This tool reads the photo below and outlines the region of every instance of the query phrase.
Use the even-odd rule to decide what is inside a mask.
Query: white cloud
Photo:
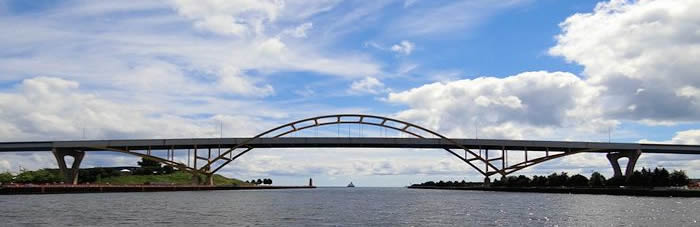
[[[83,131],[87,132],[86,139],[144,138],[167,138],[171,137],[186,138],[219,135],[212,118],[189,118],[178,116],[176,112],[168,112],[167,104],[155,102],[151,103],[130,103],[107,100],[95,94],[82,92],[77,82],[51,77],[39,77],[25,80],[12,92],[0,92],[0,126],[0,137],[7,141],[77,139],[82,138]],[[232,115],[233,119],[225,123],[230,128],[227,132],[235,132],[240,135],[247,135],[254,134],[260,126],[244,125],[254,119],[243,115]],[[195,108],[203,106],[190,106]],[[215,116],[217,118],[227,118]]]
[[[235,173],[254,176],[266,175],[287,176],[312,176],[316,175],[339,176],[399,175],[448,174],[462,175],[466,172],[477,173],[462,162],[443,151],[437,155],[432,150],[376,149],[291,149],[272,149],[253,151],[235,161],[239,164],[222,168],[223,173]],[[296,156],[288,154],[302,152],[304,156]],[[333,162],[326,161],[330,159],[336,160]]]
[[[429,84],[401,92],[393,92],[389,94],[387,101],[392,103],[403,104],[410,107],[396,115],[402,119],[419,122],[433,129],[455,137],[474,136],[474,129],[478,127],[481,137],[494,138],[533,139],[542,138],[565,138],[576,132],[597,133],[618,122],[604,119],[597,100],[601,89],[589,85],[584,81],[569,72],[539,72],[528,72],[503,78],[485,77]],[[561,130],[571,132],[562,134]]]
[[[365,77],[364,79],[353,81],[349,89],[350,94],[378,94],[386,91],[385,85],[380,81],[376,78],[372,77]]]
[[[9,161],[5,160],[0,160],[0,170],[3,170],[8,171],[12,168]]]
[[[402,55],[410,55],[413,51],[415,47],[415,44],[409,41],[405,40],[404,40],[400,42],[400,43],[392,45],[391,50],[392,51]]]
[[[344,8],[348,10],[344,12],[325,17],[323,21],[329,22],[325,25],[320,25],[326,27],[326,30],[324,31],[322,36],[328,39],[341,39],[350,33],[359,31],[368,27],[362,25],[370,24],[377,21],[378,17],[383,13],[379,12],[392,3],[392,1],[357,1],[349,2],[345,1],[351,6]]]
[[[488,98],[484,96],[478,96],[475,100],[474,98],[474,103],[482,107],[488,107],[492,105],[497,106],[502,106],[507,107],[513,109],[523,109],[522,101],[517,97],[515,96],[498,97],[494,98]]]
[[[305,35],[312,22],[305,22],[295,28],[287,28],[286,24],[296,24],[314,14],[329,9],[337,1],[319,1],[300,8],[303,2],[295,1],[284,2],[282,9],[275,8],[280,1],[241,1],[244,7],[238,8],[230,5],[237,2],[206,1],[169,1],[179,13],[168,11],[168,4],[123,4],[89,1],[79,3],[64,2],[58,9],[46,9],[41,18],[31,18],[25,15],[0,16],[0,29],[14,35],[0,37],[0,46],[5,54],[0,69],[3,81],[17,81],[36,75],[55,76],[79,81],[85,86],[114,87],[115,81],[121,89],[136,92],[161,92],[199,94],[210,91],[222,77],[230,79],[231,75],[218,75],[233,67],[239,71],[235,77],[251,89],[227,89],[216,91],[235,95],[259,97],[272,94],[265,73],[283,71],[309,71],[332,76],[355,77],[380,74],[381,70],[371,57],[358,53],[338,53],[316,45],[315,40],[300,42],[284,40],[283,31],[291,29],[295,31],[293,35]],[[247,20],[245,37],[214,36],[189,29],[189,26],[218,15],[231,18],[242,17],[262,17],[258,32],[251,32],[256,23]],[[136,12],[152,12],[139,17],[132,17],[109,20],[102,19],[105,13],[111,13],[115,7],[123,13]],[[250,71],[263,72],[254,77],[247,75]],[[146,81],[159,81],[159,83],[150,83]]]
[[[700,8],[700,2],[692,0],[662,1],[633,1],[614,0],[598,4],[592,13],[582,13],[573,15],[560,24],[563,31],[557,38],[557,44],[549,50],[550,54],[563,57],[567,60],[584,66],[584,74],[591,85],[606,87],[603,98],[606,111],[609,116],[616,119],[643,120],[650,122],[668,121],[675,122],[697,122],[700,114],[700,102],[697,90],[700,85],[700,71],[696,59],[700,59],[700,35],[696,31],[700,31],[700,14],[691,9]]]
[[[315,15],[329,11],[334,9],[336,5],[342,2],[342,0],[318,0],[314,1],[302,0],[286,0],[284,4],[284,9],[281,13],[280,18],[286,21],[295,21],[304,20]]]
[[[641,140],[640,143],[658,143],[677,144],[681,144],[696,145],[700,144],[700,129],[693,129],[695,130],[690,130],[680,131],[675,134],[671,140],[665,141],[663,141]]]
[[[243,38],[249,38],[259,36],[265,36],[267,27],[274,27],[276,22],[292,22],[304,20],[316,14],[330,10],[341,1],[339,0],[324,0],[314,1],[292,0],[231,0],[227,1],[211,0],[171,0],[172,4],[179,14],[193,21],[195,27],[208,31],[223,35],[231,35]],[[311,29],[312,23],[306,22],[293,29],[285,29],[285,33],[289,34],[295,37],[306,37],[306,30]]]
[[[687,86],[683,87],[677,91],[676,90],[676,95],[680,97],[684,97],[696,99],[700,99],[700,89],[697,88],[692,86]]]
[[[218,91],[219,90],[224,92],[228,91],[232,92],[236,94],[242,94],[248,96],[252,96],[263,97],[268,96],[274,94],[274,89],[271,85],[257,86],[251,81],[255,80],[246,77],[238,69],[231,67],[227,67],[217,74],[219,77],[217,83],[219,87]]]
[[[178,13],[194,21],[195,26],[199,28],[220,34],[234,35],[238,36],[255,35],[261,35],[264,31],[264,24],[274,22],[284,7],[284,1],[276,0],[235,0],[227,1],[205,0],[173,0],[174,5]]]
[[[294,37],[299,38],[306,38],[307,36],[306,32],[312,28],[312,23],[310,22],[306,22],[308,23],[304,23],[298,26],[293,29],[288,29],[282,32],[285,34],[288,34]]]
[[[364,43],[365,48],[366,47],[371,47],[380,50],[385,51],[389,51],[394,52],[398,55],[405,55],[403,56],[409,55],[413,52],[415,48],[415,44],[411,42],[406,40],[402,40],[402,41],[396,44],[390,46],[386,46],[373,41],[369,41]]]
[[[407,8],[408,12],[402,14],[403,16],[394,22],[387,31],[391,35],[412,36],[427,35],[431,35],[456,31],[464,31],[478,25],[488,17],[500,11],[528,1],[529,0],[510,0],[502,1],[480,0],[473,0],[471,1],[451,1],[445,4],[435,4],[439,7],[421,8],[417,7]],[[410,6],[410,3],[405,6]]]
[[[302,89],[296,90],[295,89],[294,93],[302,97],[312,97],[315,93],[315,92],[311,87],[307,86]]]

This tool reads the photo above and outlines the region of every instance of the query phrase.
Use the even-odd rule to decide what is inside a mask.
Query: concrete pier
[[[80,150],[70,149],[65,149],[53,148],[52,152],[57,160],[60,171],[64,178],[64,182],[68,184],[78,184],[78,180],[79,168],[82,161],[86,153]],[[66,156],[71,156],[73,159],[70,170],[67,166],[65,159]]]
[[[624,176],[626,180],[633,174],[636,163],[639,157],[641,156],[642,152],[640,149],[635,151],[629,151],[611,152],[606,155],[611,164],[613,168],[614,173],[614,177],[623,177],[619,161],[620,158],[628,158],[628,162],[627,162],[625,174]]]

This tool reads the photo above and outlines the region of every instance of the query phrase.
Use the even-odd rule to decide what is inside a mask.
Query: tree
[[[632,175],[629,178],[627,185],[632,186],[647,186],[648,184],[648,179],[645,175],[647,171],[646,171],[643,167],[642,172],[638,171],[634,171]]]
[[[269,185],[272,184],[272,180],[267,178],[266,178],[264,179],[263,180],[263,184]]]
[[[160,171],[164,174],[170,174],[176,171],[175,170],[172,166],[169,166],[167,165],[162,167],[162,171]]]
[[[150,159],[144,158],[142,158],[142,160],[136,163],[142,168],[134,173],[140,175],[154,175],[152,174],[161,172],[161,164],[158,162]]]
[[[256,184],[260,185],[261,183],[262,185],[262,180],[261,179],[257,179]]]
[[[157,161],[145,158],[142,158],[142,160],[136,163],[142,168],[155,167],[160,168],[161,166],[162,165],[158,162]]]
[[[523,175],[519,175],[516,179],[515,183],[514,185],[518,187],[526,187],[530,185],[531,181],[527,176]]]
[[[33,182],[35,177],[33,173],[33,171],[25,171],[20,173],[14,178],[15,182],[22,183],[31,183]]]
[[[57,171],[55,172],[50,171],[47,169],[42,169],[34,172],[36,172],[36,179],[35,179],[37,183],[52,183],[61,182],[62,178]]]
[[[589,182],[590,186],[595,187],[601,187],[605,185],[605,182],[606,180],[604,176],[598,172],[593,172],[590,178]]]
[[[19,174],[15,177],[15,181],[21,183],[53,183],[61,181],[61,177],[57,174],[53,173],[46,169],[43,169],[35,171],[26,171]]]
[[[0,182],[1,184],[5,184],[13,182],[13,180],[14,176],[9,172],[3,172],[5,173],[0,173]]]
[[[673,186],[687,186],[690,182],[689,178],[683,170],[674,170],[670,175],[670,184]]]
[[[660,168],[655,168],[652,174],[652,176],[651,180],[652,186],[659,187],[665,187],[670,186],[670,175],[668,171],[664,168],[658,169]]]
[[[511,187],[517,186],[516,185],[518,178],[515,176],[507,176],[503,181],[504,186]]]
[[[642,168],[641,175],[642,173],[643,182],[639,182],[642,184],[639,186],[651,186],[652,184],[652,180],[653,174],[651,170],[652,169]]]
[[[546,186],[547,184],[547,177],[543,176],[539,176],[535,175],[532,180],[530,184],[532,186]]]
[[[495,179],[491,184],[491,186],[497,187],[504,186],[505,186],[504,182],[506,179],[505,177],[501,177],[499,181],[499,179]]]
[[[562,186],[567,185],[567,184],[569,180],[568,174],[566,172],[562,172],[561,174],[554,173],[548,176],[547,178],[548,186]]]
[[[576,174],[570,178],[567,185],[571,186],[578,187],[588,186],[589,182],[589,180],[584,176],[580,174]]]
[[[605,184],[608,186],[620,186],[625,185],[625,177],[621,176],[613,176],[613,177],[608,179]]]

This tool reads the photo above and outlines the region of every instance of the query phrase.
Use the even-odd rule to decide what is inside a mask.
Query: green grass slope
[[[181,184],[183,185],[192,183],[192,174],[188,172],[181,171],[177,171],[171,174],[155,175],[129,175],[113,177],[99,179],[94,183],[101,184],[109,184],[118,185],[131,184],[164,183]],[[216,174],[214,176],[214,183],[217,185],[233,185],[246,186],[250,184],[244,182],[237,179],[229,178]],[[206,178],[204,176],[200,176],[203,183]]]

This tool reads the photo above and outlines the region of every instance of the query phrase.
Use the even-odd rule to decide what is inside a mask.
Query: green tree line
[[[436,182],[434,181],[429,181],[419,184],[413,184],[413,186],[427,186],[448,187],[458,187],[477,186],[481,186],[482,184],[483,183],[473,182],[467,182],[463,180],[461,181],[443,181],[441,180]]]
[[[18,174],[14,175],[8,172],[0,173],[0,183],[4,184],[13,183],[57,183],[62,181],[62,179],[57,171],[53,171],[48,169],[42,169],[35,171],[25,171]]]
[[[598,172],[593,173],[588,177],[578,174],[570,176],[565,172],[557,173],[553,173],[547,176],[534,176],[530,178],[524,175],[503,177],[494,181],[491,186],[502,187],[559,187],[563,186],[574,187],[614,187],[621,186],[654,187],[685,186],[691,182],[685,172],[681,170],[676,170],[670,173],[664,168],[656,168],[653,170],[642,167],[642,171],[634,171],[627,181],[624,177],[615,177],[608,179]],[[439,181],[437,182],[431,181],[420,184],[414,184],[414,186],[462,187],[467,186],[473,186],[481,183],[471,183],[454,181]]]

